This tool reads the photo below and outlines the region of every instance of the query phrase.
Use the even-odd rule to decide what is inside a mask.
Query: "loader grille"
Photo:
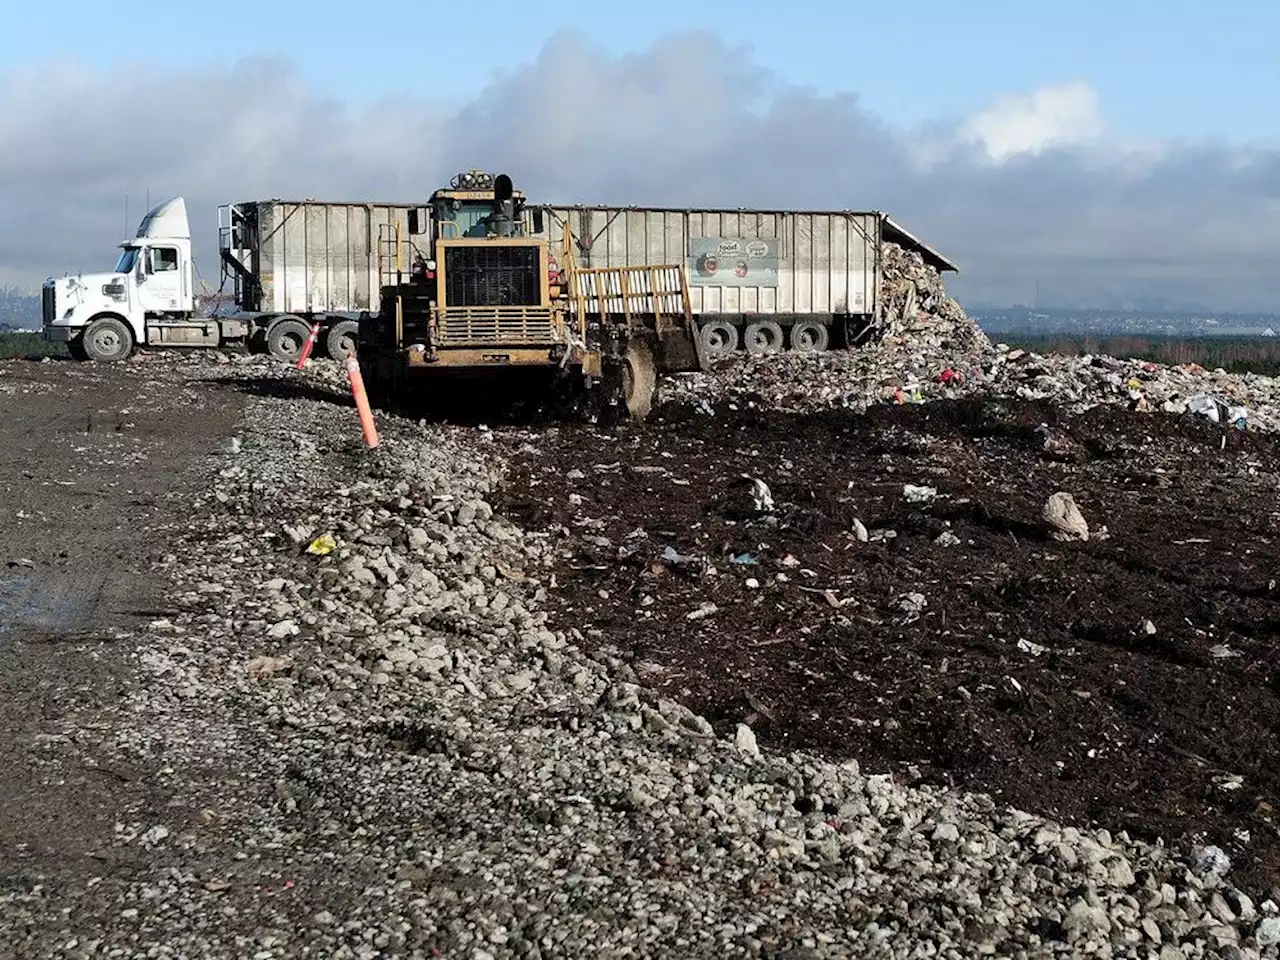
[[[514,307],[458,308],[450,307],[438,313],[438,344],[443,347],[508,345],[548,345],[560,340],[551,309],[544,307]]]
[[[445,251],[445,270],[446,302],[449,307],[516,306],[535,306],[539,304],[541,291],[538,248],[531,246],[507,246],[491,245],[454,247]]]

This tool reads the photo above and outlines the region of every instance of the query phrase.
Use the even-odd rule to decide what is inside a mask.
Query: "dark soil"
[[[203,475],[202,459],[232,430],[242,402],[233,393],[191,388],[174,378],[152,377],[132,363],[119,366],[11,361],[0,365],[0,635],[0,890],[29,890],[41,884],[50,895],[96,875],[110,882],[128,877],[141,868],[114,848],[114,824],[137,819],[155,824],[180,815],[153,776],[160,763],[126,767],[106,759],[95,738],[109,735],[108,719],[128,686],[132,643],[118,634],[171,613],[171,599],[147,568],[166,549],[173,529],[184,525],[197,479]]]
[[[1216,843],[1231,853],[1235,884],[1264,893],[1280,883],[1280,771],[1272,741],[1280,725],[1280,538],[1277,440],[1175,416],[1104,408],[1070,419],[1048,404],[975,401],[801,416],[720,409],[713,418],[680,408],[648,424],[605,431],[581,426],[543,434],[521,455],[499,506],[527,527],[569,538],[575,556],[557,571],[560,626],[596,625],[588,640],[644,665],[647,681],[707,716],[723,732],[746,719],[764,744],[859,760],[865,771],[991,792],[1003,802],[1078,824],[1092,824],[1177,844]],[[1039,514],[1050,493],[1071,492],[1096,535],[1083,543],[1048,538]],[[763,479],[776,502],[772,514],[751,517],[735,477]],[[933,486],[938,499],[918,505],[904,497],[904,484]],[[897,598],[921,593],[928,606],[915,618],[895,608]],[[1055,451],[1045,452],[1040,422],[1051,425]],[[858,517],[873,534],[861,543],[852,531]],[[708,601],[717,611],[698,620],[688,616]],[[945,531],[961,541],[949,547],[934,542]],[[667,546],[687,560],[662,560]]]

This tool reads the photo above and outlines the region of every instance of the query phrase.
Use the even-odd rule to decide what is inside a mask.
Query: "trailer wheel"
[[[818,320],[807,319],[798,322],[792,327],[790,340],[791,352],[805,354],[818,353],[826,351],[829,345],[830,335],[829,328]]]
[[[748,353],[755,354],[774,354],[782,350],[784,340],[782,328],[777,322],[770,320],[761,320],[750,323],[745,330],[744,341]]]
[[[102,317],[90,323],[82,336],[82,345],[87,358],[99,362],[114,362],[123,360],[129,357],[133,350],[134,342],[132,331],[124,322],[114,317]]]
[[[705,354],[709,356],[717,356],[731,353],[737,350],[739,342],[738,329],[732,324],[723,320],[713,320],[701,327],[698,334]]]
[[[621,366],[622,396],[631,419],[641,422],[649,416],[656,395],[657,381],[657,371],[653,350],[646,342],[631,339]]]
[[[347,355],[357,353],[359,328],[358,322],[351,320],[344,320],[334,325],[329,331],[326,340],[326,349],[328,354],[333,360],[343,361]]]
[[[269,353],[277,359],[292,363],[296,362],[310,333],[310,328],[298,318],[287,318],[276,321],[269,329],[267,335],[267,345]]]

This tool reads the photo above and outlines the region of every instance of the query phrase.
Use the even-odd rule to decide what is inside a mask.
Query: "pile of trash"
[[[1049,400],[1076,414],[1101,404],[1124,405],[1139,412],[1185,413],[1239,429],[1280,430],[1280,390],[1274,377],[1210,371],[1193,363],[1174,366],[1114,357],[1041,355],[994,342],[945,290],[941,275],[916,253],[887,243],[884,252],[884,279],[873,341],[863,346],[817,354],[738,355],[719,361],[712,372],[674,376],[665,391],[666,402],[692,403],[709,413],[714,403],[752,403],[772,409],[805,412],[837,408],[862,413],[875,405],[917,403],[982,394],[991,397]]]

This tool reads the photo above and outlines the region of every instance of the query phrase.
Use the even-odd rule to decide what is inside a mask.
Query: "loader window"
[[[176,248],[162,247],[153,247],[149,249],[151,272],[156,273],[174,271],[178,270],[178,252]]]

